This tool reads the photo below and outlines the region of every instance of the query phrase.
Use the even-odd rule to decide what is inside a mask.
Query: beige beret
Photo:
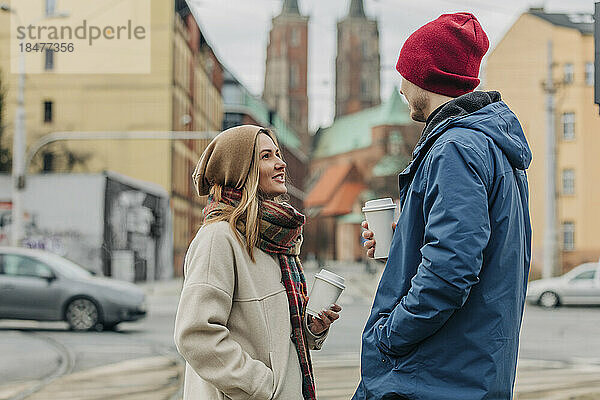
[[[276,137],[269,129],[251,125],[242,125],[225,130],[214,138],[204,151],[192,175],[198,196],[208,195],[212,186],[216,184],[241,189],[244,184],[249,173],[255,149],[256,138],[260,132],[267,133],[278,147]]]

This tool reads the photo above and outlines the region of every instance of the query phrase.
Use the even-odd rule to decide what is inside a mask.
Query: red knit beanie
[[[463,12],[453,14],[445,14],[426,24],[413,33],[406,41],[401,49],[396,68],[403,78],[428,91],[452,97],[456,97],[472,91],[480,84],[478,77],[481,60],[489,47],[489,40],[475,16],[469,13]]]

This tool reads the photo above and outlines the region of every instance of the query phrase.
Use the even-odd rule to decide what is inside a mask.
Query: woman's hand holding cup
[[[319,313],[319,317],[315,318],[309,315],[309,329],[313,334],[318,335],[329,329],[330,325],[339,318],[339,311],[341,311],[342,307],[336,304],[332,304],[329,310],[324,309]]]

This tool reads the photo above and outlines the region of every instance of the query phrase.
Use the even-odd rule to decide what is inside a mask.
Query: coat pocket
[[[270,351],[274,351],[281,341],[280,335],[287,330],[291,332],[291,327],[287,297],[285,289],[283,289],[259,300],[263,313],[265,325],[267,329],[269,345]],[[289,332],[287,336],[289,339]]]
[[[275,371],[273,368],[274,363],[273,354],[272,352],[269,352],[269,358],[273,374],[272,385],[273,389],[270,398],[270,400],[274,399],[278,389],[277,380],[275,376]]]
[[[290,343],[291,326],[287,296],[284,288],[280,291],[260,300],[261,305],[268,334],[269,350],[269,361],[270,367],[273,373],[273,394],[272,398],[277,398],[280,394],[287,370],[288,366]]]

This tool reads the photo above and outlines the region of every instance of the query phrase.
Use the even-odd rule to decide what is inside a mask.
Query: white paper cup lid
[[[325,269],[320,269],[322,270],[318,273],[317,273],[315,277],[326,281],[330,283],[343,289],[345,288],[345,279],[342,277],[336,274]]]
[[[397,207],[391,198],[383,198],[381,199],[377,199],[371,200],[366,202],[364,207],[362,209],[363,212],[375,211],[391,209]]]

